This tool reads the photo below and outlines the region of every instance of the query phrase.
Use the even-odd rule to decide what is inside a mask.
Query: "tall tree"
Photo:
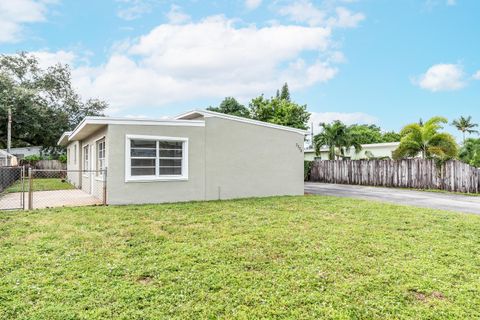
[[[307,129],[307,124],[311,114],[307,111],[307,106],[298,104],[288,100],[274,97],[275,98],[267,99],[262,95],[254,99],[253,98],[249,104],[250,113],[253,119],[302,129]]]
[[[69,66],[58,64],[45,69],[40,68],[38,61],[35,56],[25,53],[20,53],[15,55],[0,55],[0,147],[6,147],[7,113],[8,108],[12,109],[13,116],[12,127],[12,146],[41,145],[44,153],[56,153],[58,148],[56,143],[61,134],[65,131],[73,129],[85,116],[94,115],[101,115],[107,106],[106,102],[94,99],[90,99],[84,102],[72,87]]]
[[[463,143],[465,143],[466,137],[466,133],[472,134],[473,133],[478,133],[478,131],[473,129],[473,128],[478,127],[478,124],[472,122],[472,118],[471,116],[465,117],[461,116],[460,118],[453,121],[452,124],[454,126],[460,131],[462,132],[463,136]]]
[[[375,125],[357,124],[349,126],[348,130],[351,135],[355,137],[358,142],[362,144],[371,144],[383,142],[382,139],[382,135],[381,128]]]
[[[393,152],[393,159],[399,159],[409,157],[414,157],[420,154],[423,159],[430,158],[435,158],[444,160],[456,157],[458,153],[458,148],[454,138],[449,133],[440,132],[443,128],[443,124],[448,123],[447,119],[440,117],[434,117],[423,123],[413,123],[408,125],[403,128],[400,134],[402,136],[399,147]]]
[[[288,84],[286,83],[282,86],[281,91],[279,98],[282,99],[289,101],[291,101],[291,99]]]
[[[394,131],[388,131],[390,132],[386,132],[382,133],[382,141],[380,141],[386,143],[393,142],[399,142],[401,139],[401,135],[398,133]]]
[[[300,105],[292,101],[291,100],[287,83],[285,83],[281,90],[277,90],[276,95],[269,99],[265,98],[263,94],[251,100],[249,104],[248,108],[242,105],[233,97],[228,97],[224,99],[218,107],[209,107],[207,110],[244,117],[266,122],[303,129],[307,129],[307,123],[310,116],[306,105]]]
[[[243,105],[238,102],[235,98],[231,97],[227,97],[220,103],[219,107],[210,107],[206,109],[208,110],[237,116],[249,118],[250,117],[250,113],[248,109]]]

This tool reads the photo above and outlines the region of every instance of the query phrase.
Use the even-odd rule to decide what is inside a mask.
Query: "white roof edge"
[[[73,140],[74,138],[86,125],[91,124],[106,125],[113,124],[136,125],[173,125],[196,126],[204,126],[205,124],[203,120],[188,120],[166,119],[160,119],[156,120],[148,119],[137,119],[117,117],[102,117],[94,116],[96,117],[89,116],[91,117],[85,117],[70,134],[68,140]]]
[[[67,131],[63,133],[57,142],[57,145],[61,145],[63,144],[63,140],[66,139],[68,140],[68,138],[71,134],[73,132],[69,131]]]
[[[210,116],[222,118],[235,121],[247,123],[272,128],[293,132],[298,133],[304,135],[307,133],[307,130],[300,129],[266,122],[255,120],[250,119],[232,115],[225,114],[217,112],[206,110],[199,109],[195,109],[181,114],[176,116],[175,119],[181,119],[189,115],[197,113],[202,115],[206,117]],[[192,119],[188,121],[193,121]]]
[[[391,146],[395,146],[400,144],[400,142],[390,142],[386,143],[382,143],[366,144],[361,144],[362,148],[382,147]],[[305,149],[304,152],[315,152],[315,149]],[[328,151],[328,148],[322,146],[321,151]]]

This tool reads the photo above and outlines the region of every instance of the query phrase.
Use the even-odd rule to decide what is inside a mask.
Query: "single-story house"
[[[0,167],[7,166],[14,166],[18,165],[18,160],[16,156],[4,150],[0,150]]]
[[[400,143],[398,142],[393,142],[389,143],[363,144],[361,151],[357,153],[353,147],[345,153],[345,157],[352,160],[356,160],[374,158],[379,158],[392,157],[392,152],[397,149]],[[328,147],[322,147],[320,150],[320,155],[316,155],[315,150],[313,149],[308,149],[304,151],[305,160],[311,161],[316,160],[329,160],[329,151]]]
[[[67,148],[67,161],[68,179],[78,187],[97,196],[104,178],[103,174],[95,171],[106,169],[107,204],[132,204],[224,199],[284,195],[303,195],[303,146],[305,131],[297,129],[204,110],[194,110],[168,120],[155,120],[100,117],[86,117],[72,132],[64,132],[58,143]]]
[[[27,147],[18,147],[12,148],[10,149],[10,153],[16,156],[19,160],[24,158],[28,156],[36,155],[40,156],[42,147],[40,146],[29,146]]]

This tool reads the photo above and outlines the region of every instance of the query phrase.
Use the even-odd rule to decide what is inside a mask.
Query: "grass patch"
[[[480,216],[453,213],[341,198],[314,196],[301,196],[159,205],[64,208],[0,214],[0,319],[95,319],[106,318],[135,319],[188,318],[192,319],[233,318],[249,319],[264,318],[317,319],[471,319],[480,317]]]
[[[63,179],[59,178],[34,178],[32,184],[32,191],[45,191],[64,190],[68,190],[76,188],[71,184]],[[22,188],[22,184],[20,180],[15,183],[3,192],[8,193],[21,192]],[[25,183],[24,190],[28,191],[29,186],[28,185],[28,179],[25,179]]]

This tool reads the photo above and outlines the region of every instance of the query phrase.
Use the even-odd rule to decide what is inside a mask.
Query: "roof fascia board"
[[[115,118],[97,117],[86,117],[80,123],[71,133],[68,140],[70,141],[74,139],[77,134],[87,125],[113,125],[117,124],[122,125],[147,125],[152,126],[156,125],[163,126],[191,126],[204,127],[206,122],[199,120],[158,120],[136,119]]]
[[[256,120],[249,119],[241,117],[230,115],[220,113],[206,110],[193,110],[188,112],[181,114],[175,117],[175,119],[180,119],[187,116],[197,113],[206,117],[216,117],[234,121],[236,121],[256,125],[277,129],[282,130],[293,132],[304,135],[308,132],[305,130],[284,126],[265,122]],[[193,119],[189,121],[194,121]]]

